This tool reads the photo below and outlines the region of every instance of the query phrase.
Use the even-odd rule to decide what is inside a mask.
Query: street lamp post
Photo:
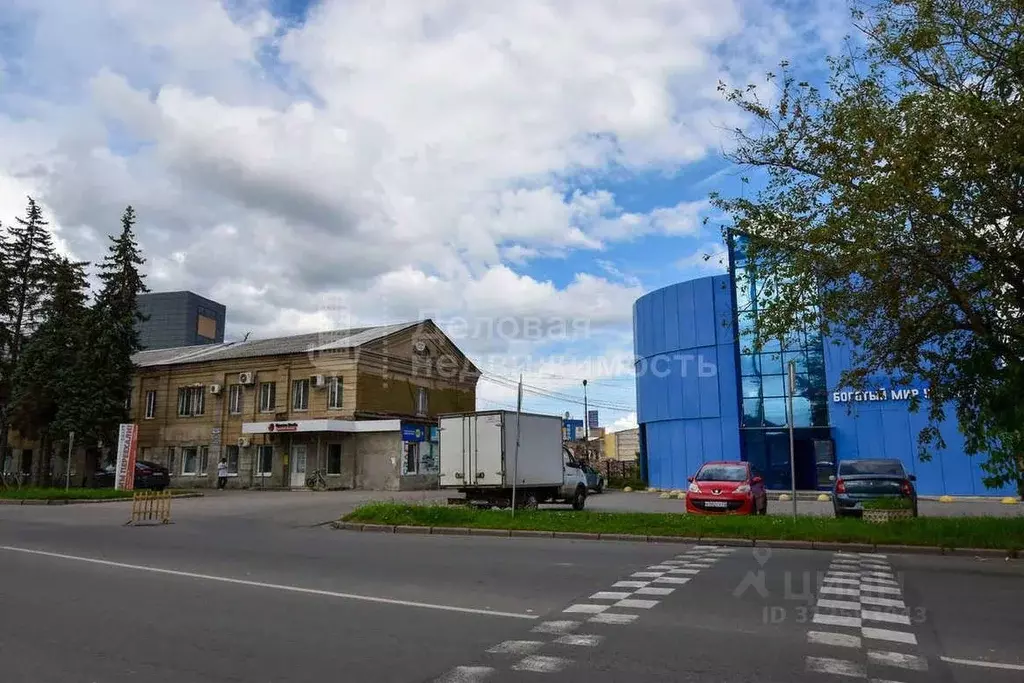
[[[587,386],[588,382],[585,378],[582,382],[584,395],[584,433],[585,437],[584,450],[585,456],[589,462],[589,414],[587,398]]]

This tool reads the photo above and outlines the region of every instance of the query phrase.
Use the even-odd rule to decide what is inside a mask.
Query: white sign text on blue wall
[[[922,389],[913,388],[893,389],[880,388],[872,391],[834,391],[832,397],[833,402],[865,402],[888,401],[908,401],[915,397],[927,399],[930,391],[926,388]]]

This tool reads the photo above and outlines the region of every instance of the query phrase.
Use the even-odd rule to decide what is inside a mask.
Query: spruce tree
[[[52,240],[40,208],[33,198],[29,198],[25,216],[8,225],[4,237],[3,250],[6,257],[0,264],[3,271],[1,290],[4,295],[0,304],[0,320],[2,347],[0,351],[0,456],[6,456],[9,436],[13,382],[26,340],[42,320],[43,312],[51,287],[54,257]]]
[[[134,231],[136,216],[132,207],[128,206],[122,214],[120,235],[111,238],[108,254],[100,265],[99,277],[101,284],[91,315],[92,338],[95,342],[90,364],[95,385],[91,404],[95,414],[95,427],[102,443],[109,445],[115,441],[118,425],[127,419],[127,404],[130,397],[134,368],[132,356],[142,348],[136,323],[144,319],[138,308],[138,296],[148,291],[140,268],[145,262],[137,243]]]
[[[54,264],[50,296],[42,309],[43,320],[24,346],[13,380],[11,424],[25,437],[40,441],[39,455],[33,469],[33,484],[49,485],[53,445],[64,442],[69,431],[83,429],[82,418],[87,414],[81,404],[88,377],[80,371],[86,367],[80,357],[88,353],[88,337],[86,333],[88,288],[84,263],[75,263],[62,256]]]

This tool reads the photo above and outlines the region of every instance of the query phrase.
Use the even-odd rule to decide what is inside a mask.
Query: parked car
[[[148,461],[136,461],[134,487],[136,489],[150,489],[158,491],[164,490],[170,483],[170,477],[169,470],[162,465]],[[114,488],[116,477],[116,464],[110,464],[100,468],[94,473],[93,488]]]
[[[725,513],[756,515],[767,515],[767,491],[762,478],[746,461],[721,461],[704,463],[696,474],[688,479],[689,483],[685,504],[687,512],[696,514]]]
[[[590,490],[598,494],[602,493],[605,486],[605,479],[603,474],[589,463],[583,465],[583,470],[587,480],[587,485]]]
[[[835,517],[849,514],[858,515],[864,511],[862,505],[864,501],[882,498],[900,498],[909,499],[914,517],[918,515],[918,498],[916,489],[913,483],[917,477],[907,473],[901,461],[897,459],[864,459],[841,461],[838,466],[838,476],[832,475],[833,483],[832,495]]]

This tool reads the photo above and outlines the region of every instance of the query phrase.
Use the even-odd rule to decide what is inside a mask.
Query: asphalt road
[[[267,682],[342,680],[360,682],[501,681],[805,681],[873,679],[902,682],[1020,683],[1024,678],[1023,562],[990,559],[912,556],[872,557],[808,551],[762,550],[542,539],[386,535],[336,531],[314,526],[324,498],[293,498],[291,507],[277,498],[230,498],[175,501],[176,523],[165,527],[123,527],[123,504],[55,507],[0,507],[0,678],[4,683]]]

